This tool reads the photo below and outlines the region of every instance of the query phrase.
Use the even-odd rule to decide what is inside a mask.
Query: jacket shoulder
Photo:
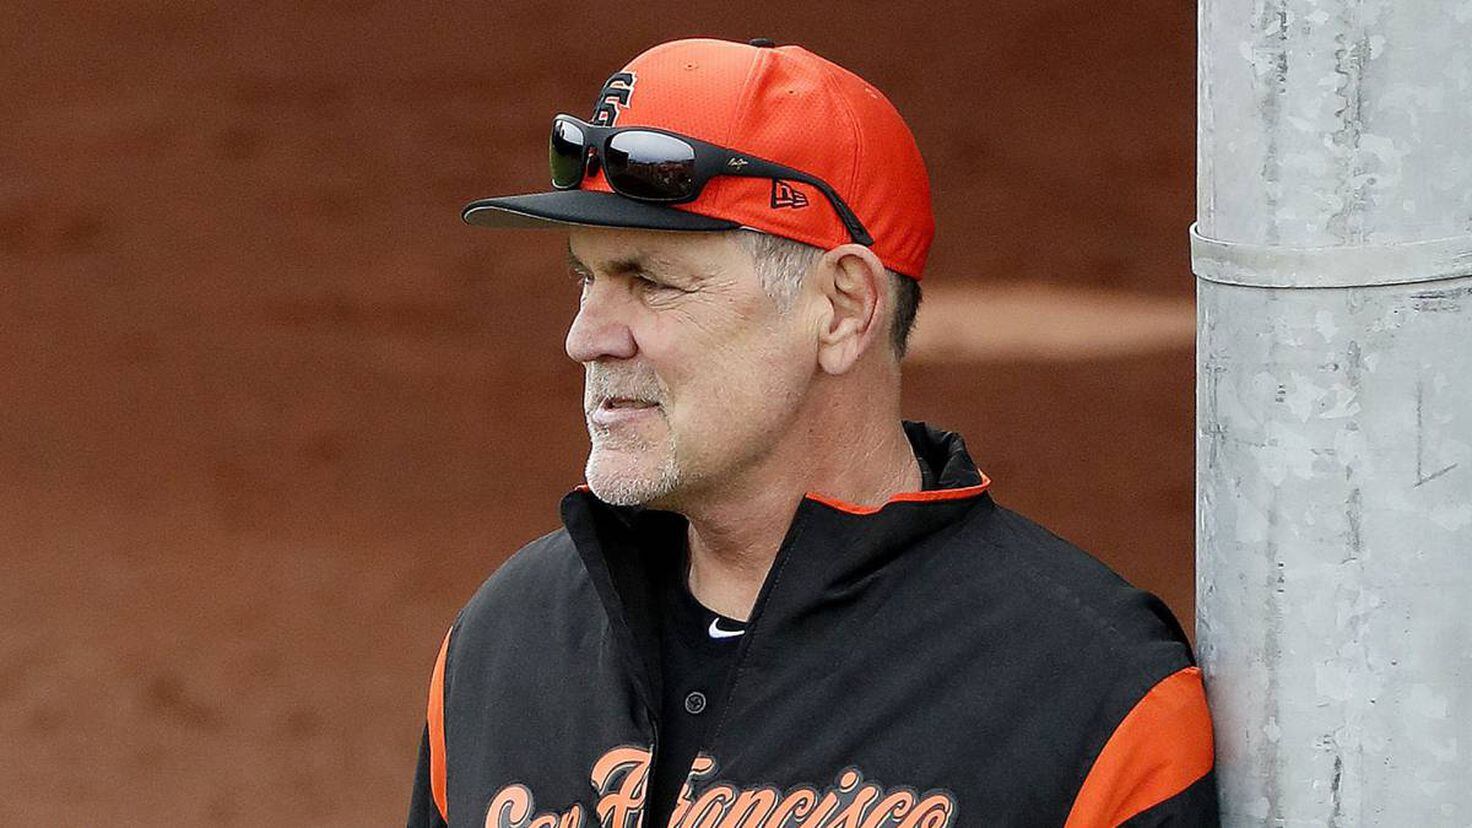
[[[1092,651],[1095,657],[1118,668],[1128,665],[1142,671],[1142,681],[1194,664],[1185,632],[1164,602],[1149,592],[1136,588],[1094,556],[1033,521],[1004,507],[996,506],[982,526],[983,554],[976,557],[998,570],[1009,586],[1020,591],[1032,619],[1031,632],[1045,636],[1036,642],[1041,648],[1073,652]]]
[[[588,582],[586,570],[566,529],[558,528],[524,545],[511,555],[483,582],[460,612],[455,624],[457,631],[477,630],[508,617],[544,617],[549,610],[568,600],[569,595]]]

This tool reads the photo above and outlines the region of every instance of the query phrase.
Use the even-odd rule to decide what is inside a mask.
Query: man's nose
[[[606,358],[627,359],[637,354],[637,347],[626,317],[626,309],[609,284],[595,283],[585,288],[579,309],[569,328],[565,343],[566,354],[575,362],[586,363]]]

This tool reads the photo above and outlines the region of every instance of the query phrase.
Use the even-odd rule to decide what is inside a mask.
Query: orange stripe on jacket
[[[1214,761],[1212,727],[1199,667],[1187,667],[1161,680],[1136,705],[1117,727],[1086,776],[1064,828],[1115,826],[1185,790],[1212,769]]]
[[[982,472],[980,484],[967,487],[917,491],[896,493],[879,506],[867,506],[855,504],[814,491],[807,491],[804,496],[838,510],[858,515],[868,515],[876,513],[891,503],[902,502],[925,502],[949,500],[975,496],[989,489],[993,482]]]
[[[430,776],[432,797],[442,818],[448,823],[447,800],[446,750],[444,724],[444,675],[450,636],[448,631],[439,651],[433,671],[430,686],[427,713],[427,721],[430,749]]]

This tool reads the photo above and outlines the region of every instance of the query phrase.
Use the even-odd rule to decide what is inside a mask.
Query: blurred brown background
[[[575,303],[557,232],[497,233],[461,225],[457,209],[472,197],[544,188],[546,124],[561,109],[584,115],[603,80],[637,52],[666,38],[699,35],[798,42],[856,71],[884,90],[912,123],[934,179],[938,226],[915,360],[907,372],[908,415],[963,432],[1001,502],[1033,516],[1166,598],[1190,627],[1192,531],[1192,287],[1187,254],[1193,134],[1194,6],[1186,0],[1145,0],[1122,7],[1064,2],[745,4],[656,1],[623,6],[532,3],[7,3],[0,13],[0,732],[0,824],[398,824],[405,811],[429,668],[446,625],[481,580],[523,542],[557,525],[557,499],[580,480],[586,442],[579,408],[581,372],[560,350]]]

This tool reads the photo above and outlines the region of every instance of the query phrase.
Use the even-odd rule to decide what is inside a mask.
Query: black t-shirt
[[[720,614],[701,605],[688,588],[688,544],[680,551],[679,577],[664,579],[664,619],[661,650],[664,689],[654,765],[647,800],[650,813],[645,825],[666,827],[686,774],[719,715],[729,675],[746,627],[745,623]]]
[[[663,694],[656,753],[647,794],[648,818],[642,823],[653,828],[667,826],[683,782],[700,748],[706,743],[710,728],[718,721],[729,678],[747,624],[722,615],[702,605],[688,588],[689,558],[688,543],[682,543],[675,577],[662,578],[664,616],[661,643]],[[935,475],[923,458],[917,457],[922,477],[922,489],[931,490],[937,487]]]

